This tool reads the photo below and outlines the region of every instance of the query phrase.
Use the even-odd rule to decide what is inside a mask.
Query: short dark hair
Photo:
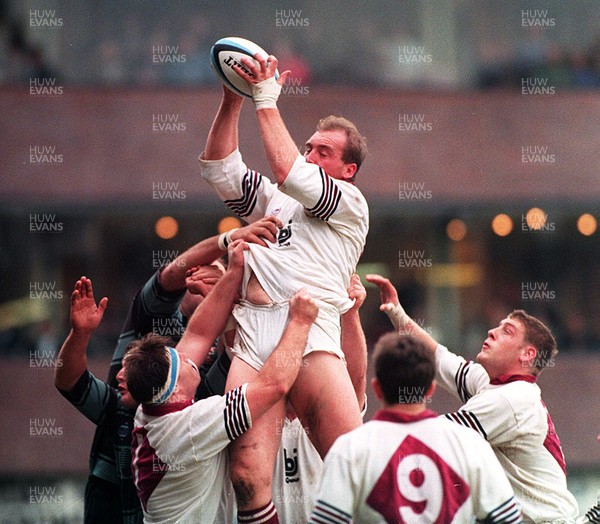
[[[325,131],[340,130],[346,132],[347,141],[346,146],[343,152],[342,157],[343,162],[347,164],[355,163],[357,167],[357,173],[367,155],[367,150],[366,139],[359,132],[356,126],[349,120],[343,117],[331,115],[320,120],[317,125],[317,131]]]
[[[169,359],[165,350],[165,346],[173,346],[173,342],[170,338],[158,335],[154,333],[149,333],[142,338],[136,346],[130,349],[126,356],[125,377],[129,392],[135,401],[142,404],[150,402],[154,396],[163,386],[166,382],[170,364]]]
[[[435,376],[435,364],[433,355],[422,342],[412,335],[401,335],[397,333],[389,333],[382,336],[376,344],[373,356],[375,375],[381,387],[384,399],[387,404],[414,404],[423,402]]]
[[[535,375],[539,375],[543,369],[547,367],[551,364],[552,360],[558,353],[556,341],[549,328],[540,320],[521,309],[512,312],[507,318],[519,320],[524,328],[524,341],[528,344],[530,344],[536,348],[537,353],[532,371]]]

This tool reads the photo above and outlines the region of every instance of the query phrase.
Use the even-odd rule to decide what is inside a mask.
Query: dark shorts
[[[118,485],[91,475],[88,478],[86,485],[84,503],[84,523],[89,524],[119,524],[123,522],[120,491]]]

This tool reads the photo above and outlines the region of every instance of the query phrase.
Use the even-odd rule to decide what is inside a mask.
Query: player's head
[[[179,352],[173,348],[170,339],[151,333],[141,339],[139,345],[131,350],[126,356],[125,375],[128,389],[134,399],[140,403],[158,405],[168,402],[177,402],[191,399],[200,381],[200,377],[196,365],[183,353]]]
[[[355,179],[356,174],[361,166],[367,152],[366,141],[353,123],[345,118],[331,115],[319,121],[315,132],[306,143],[304,156],[308,162],[319,165],[328,175],[334,178],[351,182]]]
[[[121,395],[121,403],[126,407],[130,409],[134,409],[137,407],[138,403],[131,394],[128,389],[126,379],[126,372],[125,368],[126,364],[126,357],[130,350],[131,350],[139,345],[139,340],[137,340],[132,342],[127,346],[122,363],[122,366],[116,376],[118,390]]]
[[[210,264],[195,267],[188,270],[186,274],[186,291],[180,305],[180,309],[184,317],[189,319],[195,310],[213,288],[226,270],[226,262],[224,256]]]
[[[538,375],[545,367],[549,367],[558,352],[555,339],[549,329],[541,321],[522,310],[515,310],[496,327],[488,331],[488,335],[477,358],[477,362],[481,363],[492,379],[509,374],[525,374]]]
[[[435,367],[434,358],[430,351],[414,336],[395,333],[389,333],[382,336],[376,344],[373,356],[375,375],[373,386],[377,394],[382,397],[386,405],[403,404],[422,404],[432,393],[435,374]]]
[[[550,366],[558,352],[555,338],[548,327],[538,319],[530,315],[523,310],[514,310],[508,318],[519,321],[522,325],[524,329],[524,339],[525,343],[530,344],[536,349],[536,356],[531,367],[531,372],[537,375],[545,368]]]

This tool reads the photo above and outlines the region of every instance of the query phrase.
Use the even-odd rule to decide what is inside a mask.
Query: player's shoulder
[[[367,201],[363,193],[358,186],[351,182],[340,180],[338,184],[340,188],[350,196],[355,199],[366,207],[368,207]]]
[[[500,398],[512,406],[521,406],[541,403],[541,390],[537,384],[523,380],[517,380],[512,382],[498,385],[491,384],[481,393],[494,398]]]
[[[476,447],[482,444],[488,445],[485,441],[478,432],[469,427],[464,426],[448,419],[445,415],[442,415],[435,420],[439,425],[439,429],[449,435],[456,437],[459,441],[464,442],[466,447],[473,443]]]

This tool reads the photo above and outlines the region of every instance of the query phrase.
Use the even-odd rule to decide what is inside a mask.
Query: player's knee
[[[236,495],[236,499],[239,507],[243,508],[251,504],[255,500],[262,497],[265,493],[269,494],[271,490],[271,475],[267,474],[261,474],[257,467],[250,467],[244,464],[231,464],[230,471],[230,475],[233,487]]]
[[[235,494],[238,506],[241,508],[245,508],[252,502],[255,497],[256,491],[254,485],[245,478],[238,477],[234,478],[233,473],[231,477],[233,487]]]

